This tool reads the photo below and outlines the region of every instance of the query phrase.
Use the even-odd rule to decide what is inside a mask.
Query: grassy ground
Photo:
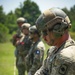
[[[4,44],[0,44],[0,75],[15,75],[13,74],[14,70],[14,48],[11,43],[2,43]]]
[[[5,43],[0,43],[0,75],[14,75],[14,60],[15,62],[14,51],[15,47],[9,42]],[[45,45],[47,49],[49,48],[46,43]],[[45,52],[45,56],[44,59],[46,56],[46,49]],[[17,70],[16,71],[15,70],[16,74],[17,75]]]
[[[14,57],[15,59],[14,54],[14,49],[15,49],[13,45],[9,42],[5,43],[0,43],[0,75],[14,75],[14,60],[15,62]],[[45,45],[46,49],[45,51],[45,55],[44,58],[46,58],[46,52],[49,47],[46,43]],[[73,39],[75,40],[75,33],[70,33]],[[17,73],[17,69],[16,72]],[[17,75],[19,74],[15,74]]]

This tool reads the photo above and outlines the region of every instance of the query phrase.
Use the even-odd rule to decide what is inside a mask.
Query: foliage
[[[6,42],[7,40],[7,36],[9,31],[7,27],[6,27],[2,24],[0,22],[0,42]]]
[[[17,17],[21,17],[19,16],[26,18],[31,25],[35,24],[35,22],[37,18],[40,14],[41,13],[38,6],[35,2],[33,2],[30,0],[25,0],[23,4],[20,4],[20,8],[16,8],[15,13],[17,16]]]
[[[14,30],[15,32],[17,28],[16,22],[16,18],[17,19],[15,14],[11,11],[11,12],[7,14],[6,19],[5,26],[9,29],[9,33],[12,34]]]
[[[6,20],[6,16],[4,12],[3,13],[3,8],[4,7],[0,6],[0,23],[4,24]]]
[[[20,8],[16,8],[15,11],[15,13],[16,17],[20,17],[21,15],[21,9]]]
[[[34,25],[36,20],[40,14],[41,12],[39,9],[38,5],[34,2],[30,0],[25,0],[22,4],[21,2],[19,7],[15,9],[15,12],[10,11],[8,14],[6,14],[3,12],[3,8],[4,7],[0,6],[0,25],[3,29],[5,25],[5,29],[6,31],[5,32],[9,31],[8,32],[9,34],[13,34],[13,31],[14,33],[17,29],[16,19],[20,17],[22,17],[26,18],[31,25]],[[69,11],[66,7],[62,9],[67,13],[67,14],[69,17],[71,21],[72,25],[71,29],[69,30],[73,32],[75,31],[75,5],[71,7]],[[1,32],[0,33],[0,37],[2,40],[5,35],[6,37],[7,32],[4,36],[2,33],[3,32],[5,31],[3,31]],[[4,37],[4,42],[6,40]]]
[[[70,32],[71,38],[75,40],[75,32]]]
[[[67,14],[69,17],[71,21],[72,27],[71,26],[71,31],[74,32],[75,30],[75,4],[74,6],[69,9],[71,10],[66,9],[68,8],[63,8],[63,9]]]
[[[37,18],[40,14],[41,13],[37,4],[33,2],[30,1],[32,0],[26,0],[23,5],[23,6],[21,10],[22,11],[21,16],[25,16],[23,17],[27,18],[28,22],[31,24],[35,24],[35,22]]]

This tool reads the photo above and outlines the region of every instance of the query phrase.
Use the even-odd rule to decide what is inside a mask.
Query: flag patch
[[[36,54],[40,54],[40,51],[38,50],[35,51]]]

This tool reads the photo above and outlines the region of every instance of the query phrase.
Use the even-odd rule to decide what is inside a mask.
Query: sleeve
[[[30,61],[28,53],[26,57],[25,58],[25,63],[27,71],[30,66],[30,62],[29,59]]]
[[[16,35],[17,34],[13,35],[12,39],[12,43],[15,47],[16,41]]]
[[[19,39],[20,41],[21,35],[22,34],[20,29],[18,29],[16,33],[16,34],[13,35],[12,39],[12,43],[15,47],[16,45],[16,43]]]
[[[48,75],[48,73],[49,73],[47,68],[46,65],[47,61],[46,60],[48,59],[45,59],[43,64],[40,68],[40,69],[36,71],[34,75]]]
[[[37,72],[33,75],[45,75],[43,73],[44,69],[44,65],[42,65],[40,69],[36,71]]]
[[[57,62],[58,61],[58,63],[56,65],[59,65],[58,69],[55,70],[58,71],[59,74],[61,74],[61,75],[75,75],[75,47],[74,46],[69,46],[69,47],[65,48],[61,51],[61,53],[57,55],[56,60],[55,62]],[[55,65],[55,64],[54,65]]]
[[[32,60],[31,56],[32,52],[32,47],[31,47],[28,53],[25,58],[25,62],[27,70],[29,71],[29,70],[31,66],[31,58]]]
[[[45,59],[43,64],[39,70],[38,69],[34,75],[49,75],[48,62],[48,57],[50,54],[50,49],[47,50],[47,55],[46,59]]]
[[[31,72],[31,75],[34,75],[36,71],[40,68],[43,62],[44,52],[44,48],[43,47],[39,47],[35,49],[33,55],[34,55],[33,59],[33,63],[31,69],[28,71]]]

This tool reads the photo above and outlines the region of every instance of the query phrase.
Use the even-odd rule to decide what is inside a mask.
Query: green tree
[[[5,25],[9,30],[10,35],[13,31],[16,31],[17,27],[16,23],[16,19],[17,19],[15,14],[11,11],[11,12],[8,13],[6,17],[6,20]]]
[[[4,24],[6,19],[6,16],[4,12],[3,13],[3,8],[4,7],[0,6],[0,23]]]
[[[41,13],[38,6],[35,2],[31,2],[31,0],[26,0],[24,3],[24,5],[22,9],[22,13],[24,16],[25,17],[26,17],[29,23],[34,24],[35,24],[35,22],[37,18],[40,14]],[[25,13],[24,14],[24,12],[25,12]]]
[[[20,8],[16,8],[15,11],[15,13],[16,17],[20,17],[21,15],[21,9]]]
[[[25,0],[23,4],[21,3],[20,2],[20,7],[16,8],[14,14],[11,10],[6,16],[3,12],[3,8],[1,6],[1,9],[0,9],[2,13],[1,16],[2,16],[1,19],[1,23],[9,29],[9,33],[12,34],[14,30],[15,32],[17,29],[17,27],[16,22],[17,18],[22,17],[26,18],[31,25],[35,24],[35,22],[40,13],[41,13],[38,6],[35,2],[33,2],[30,0]],[[5,20],[5,21],[4,22],[4,20]]]
[[[0,42],[6,42],[7,40],[7,36],[9,31],[7,27],[6,27],[2,24],[0,22]]]
[[[67,10],[67,8],[63,8],[63,9],[67,14],[69,17],[71,21],[72,27],[71,26],[71,31],[73,31],[74,33],[75,29],[75,4],[74,6],[69,9],[71,10]]]
[[[27,19],[30,24],[35,24],[35,22],[37,18],[40,14],[41,13],[37,4],[34,2],[30,0],[25,0],[23,4],[20,3],[20,7],[15,10],[15,15],[16,13],[17,17],[23,17]]]
[[[75,32],[75,4],[74,6],[70,8],[70,17],[72,25],[71,30],[71,31]]]

